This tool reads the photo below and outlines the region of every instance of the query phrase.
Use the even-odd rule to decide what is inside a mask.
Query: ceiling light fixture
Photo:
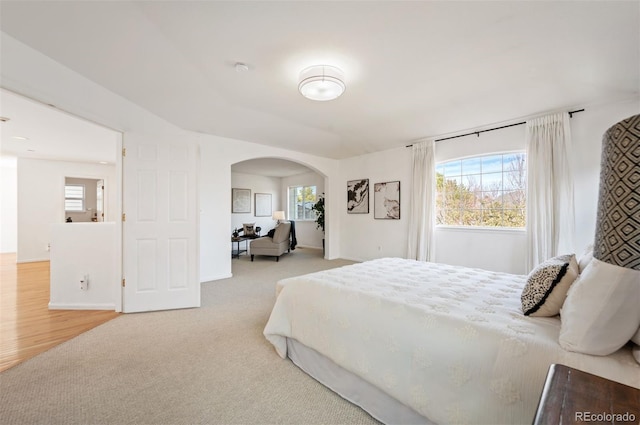
[[[306,68],[300,74],[300,80],[298,88],[301,94],[306,98],[317,101],[327,101],[335,99],[342,95],[346,89],[343,72],[338,68],[326,65],[319,65]]]
[[[20,136],[12,136],[10,137],[17,140],[21,140],[23,141],[30,140],[26,137]]]

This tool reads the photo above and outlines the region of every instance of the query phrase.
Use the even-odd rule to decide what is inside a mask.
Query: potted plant
[[[312,211],[316,211],[316,220],[317,228],[322,230],[324,234],[325,228],[325,204],[324,193],[319,195],[316,203],[312,207]],[[323,248],[323,253],[324,255],[325,243],[324,236],[322,240]]]

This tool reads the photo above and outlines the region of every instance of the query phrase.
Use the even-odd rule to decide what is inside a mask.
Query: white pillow
[[[589,263],[593,258],[594,245],[590,244],[585,250],[581,257],[580,258],[578,263],[579,267],[579,273],[582,273],[586,268]]]
[[[565,350],[595,355],[607,355],[616,351],[627,343],[640,326],[640,310],[637,303],[640,298],[640,271],[613,265],[593,258],[584,271],[571,287],[561,311],[561,326],[559,342]]]
[[[548,317],[558,315],[563,304],[570,286],[578,276],[578,265],[574,254],[571,254],[554,257],[536,266],[529,274],[521,296],[522,309],[524,314],[536,317]]]

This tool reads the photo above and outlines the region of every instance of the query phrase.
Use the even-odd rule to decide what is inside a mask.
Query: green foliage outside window
[[[521,153],[515,154],[502,154],[470,158],[443,163],[436,165],[436,223],[444,225],[523,228],[526,224],[526,172],[525,155]]]
[[[317,200],[317,190],[316,186],[298,186],[296,187],[289,187],[289,218],[295,220],[316,220],[316,214],[313,207]]]

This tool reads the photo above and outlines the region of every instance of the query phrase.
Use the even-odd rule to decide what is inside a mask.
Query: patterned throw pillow
[[[522,309],[525,315],[545,317],[558,315],[563,304],[570,286],[576,279],[578,275],[578,265],[574,254],[554,257],[540,264],[535,268],[531,272],[528,276],[526,284],[521,295]]]
[[[248,237],[253,236],[256,234],[255,231],[255,223],[246,223],[244,224],[243,225],[243,232],[245,237]]]

